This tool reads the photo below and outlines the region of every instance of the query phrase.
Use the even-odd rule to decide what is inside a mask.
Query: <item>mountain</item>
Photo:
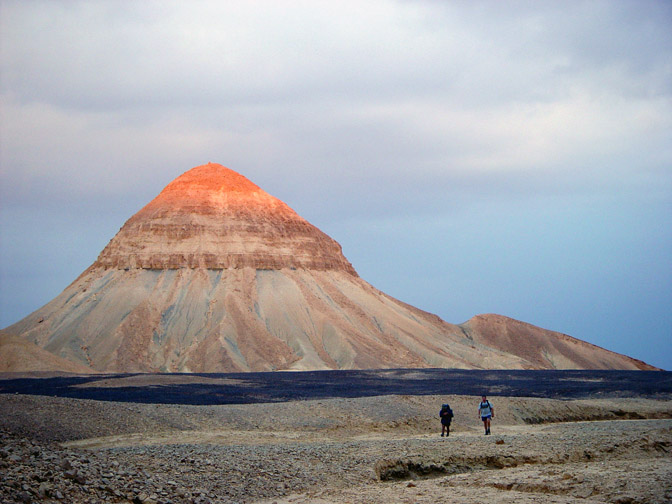
[[[643,363],[563,335],[496,316],[480,316],[458,326],[390,297],[361,279],[343,254],[340,245],[280,201],[234,171],[212,162],[189,170],[169,184],[156,198],[129,219],[103,250],[95,262],[54,300],[5,330],[58,357],[103,372],[224,372],[245,371],[438,367],[512,369],[565,368],[654,369]]]
[[[93,372],[92,368],[77,362],[72,362],[57,356],[19,337],[0,331],[0,372],[61,372],[77,374],[88,374]]]
[[[460,326],[474,342],[507,353],[513,353],[523,358],[537,368],[542,369],[632,369],[630,368],[652,370],[656,368],[638,360],[606,350],[600,347],[558,332],[546,330],[508,317],[494,314],[483,314],[474,317]],[[630,363],[628,367],[624,367],[624,362]]]

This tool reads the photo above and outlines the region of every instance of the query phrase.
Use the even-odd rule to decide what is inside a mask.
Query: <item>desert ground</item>
[[[348,399],[341,398],[257,404],[200,406],[128,403],[16,394],[0,394],[0,501],[4,503],[52,502],[85,503],[294,503],[509,503],[659,503],[672,501],[672,398],[589,398],[568,400],[491,396],[495,411],[491,435],[486,437],[476,411],[479,397],[454,395],[440,396],[393,395]],[[440,438],[439,407],[448,401],[456,414],[449,437]],[[101,386],[114,387],[108,379]]]

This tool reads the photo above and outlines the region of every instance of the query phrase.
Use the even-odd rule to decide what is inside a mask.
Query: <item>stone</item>
[[[47,484],[46,482],[42,482],[39,486],[39,487],[37,492],[39,497],[43,499],[50,496],[51,494],[51,485]]]
[[[33,500],[31,494],[25,491],[20,491],[16,496],[16,500],[21,503],[28,504],[32,503]]]

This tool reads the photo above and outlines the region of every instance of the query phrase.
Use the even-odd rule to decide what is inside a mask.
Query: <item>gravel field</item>
[[[124,403],[15,394],[0,394],[0,500],[4,503],[52,502],[85,503],[274,503],[364,503],[387,502],[430,503],[442,502],[655,503],[672,501],[672,400],[619,398],[569,400],[511,397],[490,397],[496,412],[491,436],[484,436],[476,411],[478,396],[387,396],[258,404],[202,406]],[[441,439],[438,412],[441,402],[449,402],[456,413],[450,437]]]

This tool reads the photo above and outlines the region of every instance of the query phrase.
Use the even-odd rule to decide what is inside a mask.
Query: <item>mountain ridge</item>
[[[126,222],[91,265],[55,299],[5,330],[56,356],[100,372],[228,372],[294,370],[396,368],[529,369],[657,369],[642,362],[566,336],[502,316],[482,315],[456,326],[439,317],[391,297],[363,280],[344,256],[340,244],[240,174],[212,162],[181,174]]]

